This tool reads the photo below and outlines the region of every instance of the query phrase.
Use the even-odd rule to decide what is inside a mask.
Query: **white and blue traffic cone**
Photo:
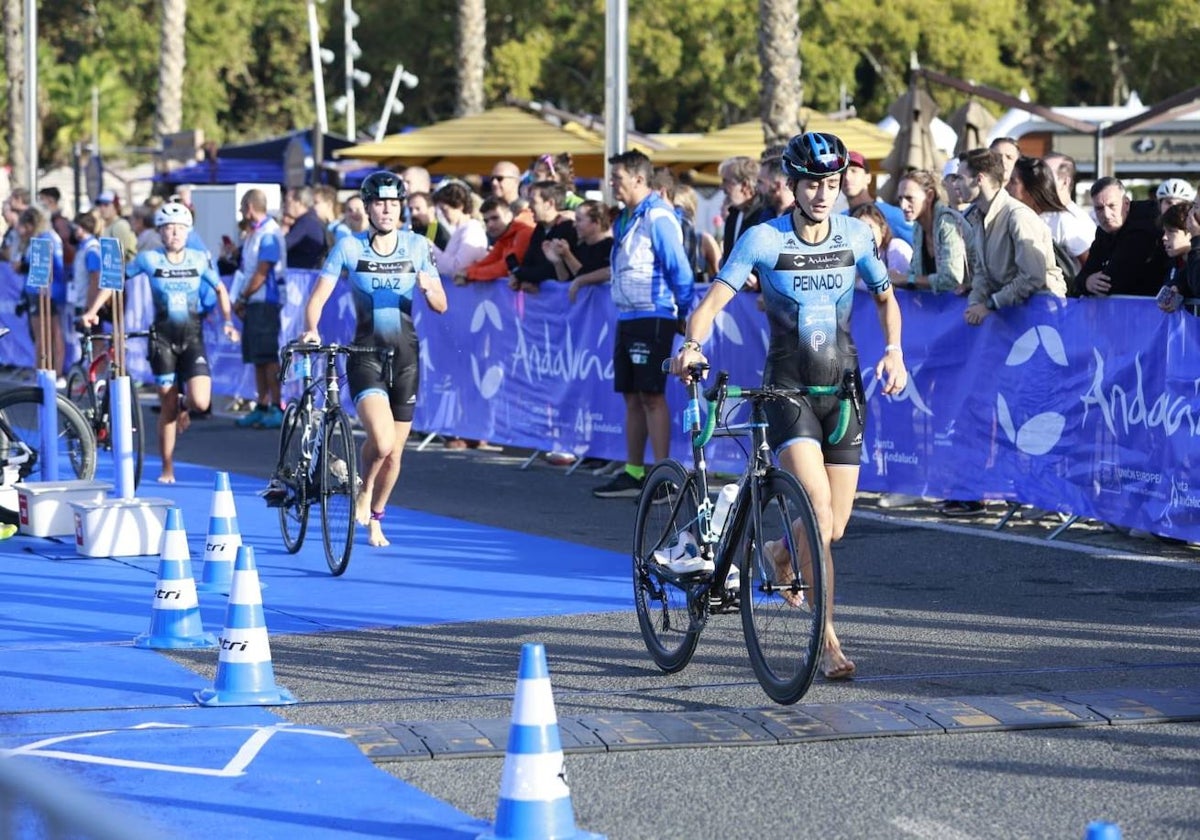
[[[1088,824],[1085,836],[1085,840],[1121,840],[1122,833],[1118,825],[1107,821],[1094,821]]]
[[[480,836],[481,840],[603,840],[603,836],[577,829],[566,773],[544,646],[527,642],[522,649],[511,724],[502,777],[494,831]]]
[[[170,507],[167,512],[160,552],[160,561],[152,609],[149,631],[134,638],[136,647],[159,649],[201,648],[216,646],[216,640],[211,634],[204,632],[197,598],[196,587],[191,571],[190,558],[181,510],[177,507]]]
[[[237,551],[224,628],[219,639],[220,647],[218,664],[213,687],[195,693],[196,702],[206,706],[283,705],[297,703],[296,699],[289,691],[275,683],[253,547],[242,545]]]
[[[237,550],[242,545],[235,506],[228,473],[220,470],[215,477],[215,484],[210,511],[201,578],[197,584],[197,590],[229,593]]]

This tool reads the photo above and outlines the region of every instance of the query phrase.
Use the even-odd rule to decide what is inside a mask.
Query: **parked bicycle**
[[[43,392],[41,388],[33,386],[17,386],[0,392],[0,466],[3,470],[3,484],[15,477],[15,481],[23,481],[35,476],[43,456],[41,435]],[[74,405],[62,394],[56,392],[57,422],[57,450],[54,454],[61,464],[69,465],[72,477],[78,479],[92,479],[95,473],[96,461],[96,441],[90,425]],[[9,328],[0,328],[0,338],[9,333]]]
[[[291,343],[282,350],[281,379],[286,378],[294,364],[298,367],[302,386],[301,395],[287,406],[281,425],[278,462],[265,495],[269,505],[277,507],[281,534],[289,554],[299,552],[306,534],[310,507],[318,503],[321,510],[322,532],[327,563],[333,576],[344,574],[350,560],[355,528],[355,502],[359,484],[356,449],[348,416],[341,404],[337,357],[360,353],[385,354],[385,376],[391,365],[392,351],[379,348],[332,344],[324,345]],[[316,376],[314,360],[324,363],[323,375]]]
[[[754,673],[768,696],[777,703],[792,704],[805,695],[819,667],[824,641],[827,584],[817,521],[808,495],[794,476],[773,464],[766,436],[766,402],[783,401],[799,407],[797,397],[834,395],[841,400],[841,421],[830,442],[840,440],[848,427],[851,411],[858,412],[852,371],[839,386],[792,388],[744,388],[728,385],[728,372],[719,373],[715,384],[701,394],[700,378],[707,366],[694,365],[685,420],[691,435],[693,466],[690,470],[672,458],[656,464],[647,475],[636,517],[633,553],[633,587],[640,630],[652,659],[667,674],[682,670],[690,661],[710,615],[740,611],[744,637]],[[715,530],[705,449],[713,437],[730,437],[740,441],[747,460],[721,531]],[[749,420],[730,423],[739,405],[724,415],[726,400],[740,400],[749,407]],[[700,423],[701,397],[708,404],[705,424]]]
[[[108,383],[113,371],[115,353],[111,334],[95,332],[77,322],[80,341],[80,359],[71,366],[66,379],[66,395],[86,419],[93,430],[98,447],[107,451],[112,451],[115,431],[112,427]],[[139,485],[143,467],[145,447],[145,424],[143,410],[134,385],[131,397],[131,418],[134,459],[134,488]],[[152,330],[125,332],[125,338],[149,338]],[[98,354],[94,347],[96,343],[107,345]]]

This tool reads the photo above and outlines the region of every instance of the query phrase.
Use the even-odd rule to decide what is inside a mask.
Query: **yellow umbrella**
[[[503,106],[475,115],[451,119],[405,133],[392,135],[379,142],[367,143],[335,151],[336,157],[375,161],[389,167],[416,165],[425,167],[435,174],[486,174],[497,160],[510,160],[522,166],[543,154],[571,153],[576,175],[582,177],[603,177],[605,161],[603,136],[579,124],[569,122],[559,125],[515,107]]]
[[[683,141],[670,148],[651,153],[654,163],[680,168],[686,165],[700,171],[714,171],[723,159],[736,156],[759,157],[765,147],[761,121],[753,120],[714,131],[697,138]],[[856,118],[836,119],[807,108],[801,108],[800,121],[806,131],[828,132],[839,136],[849,149],[860,152],[869,161],[879,163],[888,153],[892,144],[892,137],[871,123]]]

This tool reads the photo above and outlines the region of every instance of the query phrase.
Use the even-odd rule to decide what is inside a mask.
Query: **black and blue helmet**
[[[385,170],[381,170],[372,173],[364,179],[360,187],[360,194],[365,204],[378,199],[397,199],[403,202],[407,199],[407,190],[404,181],[395,173]]]
[[[821,132],[809,132],[792,137],[782,156],[782,167],[787,177],[795,179],[805,179],[824,178],[830,175],[838,174],[845,170],[849,164],[849,153],[843,141],[835,135]]]

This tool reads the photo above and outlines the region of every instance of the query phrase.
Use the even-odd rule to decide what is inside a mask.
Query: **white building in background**
[[[1200,179],[1200,109],[1178,116],[1174,120],[1157,123],[1116,136],[1105,138],[1106,155],[1112,160],[1112,173],[1124,180],[1158,182],[1170,177],[1179,177],[1194,183]],[[989,141],[998,137],[1014,137],[1025,155],[1042,156],[1052,151],[1064,153],[1075,159],[1081,178],[1092,180],[1095,176],[1095,136],[1077,132],[1020,109],[1012,109],[1001,117],[990,132]],[[1145,113],[1148,108],[1134,92],[1124,106],[1054,107],[1053,112],[1081,121],[1103,125],[1119,123]]]

